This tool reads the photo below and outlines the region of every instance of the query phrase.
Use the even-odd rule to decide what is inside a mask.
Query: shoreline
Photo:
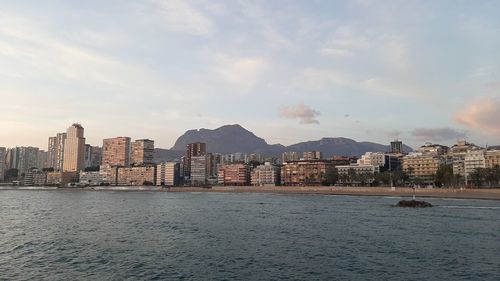
[[[141,192],[198,192],[221,193],[263,193],[286,194],[307,194],[330,195],[363,196],[380,196],[403,197],[413,197],[413,188],[397,188],[394,190],[388,187],[320,187],[311,186],[309,187],[281,186],[275,187],[271,186],[267,187],[261,187],[245,186],[241,187],[233,186],[215,186],[211,188],[191,187],[173,187],[169,189],[157,187],[115,187],[76,188],[32,187],[27,188],[23,187],[16,187],[0,188],[0,191],[6,190],[31,191],[86,191]],[[426,198],[442,198],[500,200],[500,188],[484,189],[441,189],[437,188],[429,189],[425,188],[415,189],[415,197]]]

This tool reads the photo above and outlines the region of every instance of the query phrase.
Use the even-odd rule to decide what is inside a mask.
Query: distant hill
[[[208,129],[190,130],[178,138],[174,145],[171,149],[155,149],[155,161],[158,162],[179,159],[185,152],[187,144],[195,142],[205,142],[207,145],[207,152],[220,153],[224,154],[237,152],[248,153],[260,153],[266,156],[279,156],[282,152],[289,151],[295,151],[301,153],[307,151],[321,151],[325,157],[331,157],[332,155],[351,156],[358,156],[368,152],[385,152],[390,150],[390,146],[369,142],[360,142],[347,138],[340,137],[334,138],[323,138],[320,140],[303,142],[288,146],[284,146],[280,144],[271,145],[251,132],[237,124],[235,125],[228,125],[212,130]],[[404,151],[412,151],[412,147],[404,146]]]
[[[258,137],[251,132],[236,124],[237,125],[228,125],[212,130],[206,129],[194,130],[190,130],[178,138],[174,146],[170,150],[184,151],[189,143],[198,142],[205,142],[207,145],[207,150],[211,152],[224,153],[231,153],[240,152],[244,153],[265,152],[282,149],[283,145],[273,146],[269,145],[264,139]]]
[[[371,142],[358,142],[348,138],[338,137],[336,138],[323,138],[317,141],[313,141],[303,142],[286,147],[286,151],[295,151],[299,152],[312,151],[321,151],[325,158],[333,155],[344,156],[358,156],[363,154],[366,152],[386,152],[390,151],[390,145],[384,145]],[[410,147],[404,145],[404,151],[413,151]]]

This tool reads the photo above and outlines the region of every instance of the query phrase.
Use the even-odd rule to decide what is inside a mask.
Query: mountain
[[[239,125],[228,125],[212,130],[208,129],[190,130],[179,137],[171,149],[155,149],[155,161],[159,162],[177,159],[184,155],[187,144],[195,142],[206,142],[208,152],[221,153],[225,154],[238,152],[247,153],[260,153],[266,156],[277,156],[286,151],[295,151],[301,153],[307,151],[321,151],[325,158],[335,155],[346,156],[358,156],[368,152],[383,152],[391,150],[389,146],[370,142],[360,142],[347,138],[340,137],[334,138],[322,138],[322,140],[302,142],[288,146],[284,146],[280,144],[271,145],[251,132]],[[404,146],[404,151],[412,151],[412,147]]]
[[[358,156],[363,154],[366,152],[385,152],[390,151],[390,145],[384,145],[371,142],[358,142],[348,138],[338,137],[336,138],[323,138],[317,141],[313,141],[303,142],[286,147],[286,151],[295,151],[299,152],[312,151],[321,151],[325,158],[333,155],[346,156]],[[412,147],[404,146],[404,151],[412,151]]]
[[[184,151],[189,143],[198,142],[205,142],[207,145],[207,150],[211,152],[224,153],[233,153],[237,152],[248,153],[265,153],[279,150],[284,147],[281,145],[270,145],[263,139],[258,137],[254,134],[239,125],[235,124],[236,125],[228,125],[212,130],[207,129],[191,130],[187,131],[185,134],[178,138],[174,146],[169,150],[180,151]]]

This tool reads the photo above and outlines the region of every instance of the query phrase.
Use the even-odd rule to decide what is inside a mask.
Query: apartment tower
[[[67,129],[67,133],[66,139],[64,145],[64,152],[63,171],[76,172],[84,169],[85,163],[85,147],[84,128],[79,124],[75,123]]]
[[[117,137],[115,138],[103,139],[102,158],[102,165],[117,166],[123,166],[121,167],[129,166],[130,162],[130,147],[131,141],[130,137]]]
[[[65,142],[67,135],[66,133],[58,133],[57,135],[53,137],[49,137],[48,148],[48,165],[50,168],[54,168],[54,170],[60,171],[63,169],[64,153],[64,148]]]
[[[142,140],[137,140],[133,142],[132,147],[132,152],[131,163],[134,165],[138,165],[153,164],[154,162],[154,142],[153,140],[145,139],[140,139]]]
[[[197,143],[192,143],[187,145],[186,156],[184,163],[184,169],[183,169],[185,178],[186,177],[190,177],[191,175],[191,162],[193,157],[204,156],[206,153],[206,143],[196,142]]]

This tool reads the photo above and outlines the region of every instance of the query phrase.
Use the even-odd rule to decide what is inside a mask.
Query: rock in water
[[[397,207],[406,207],[417,208],[421,208],[432,207],[432,204],[429,203],[424,201],[408,200],[402,200],[398,202]]]

